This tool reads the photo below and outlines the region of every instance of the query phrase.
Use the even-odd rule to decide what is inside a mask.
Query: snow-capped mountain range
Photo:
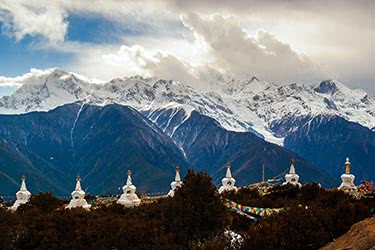
[[[215,88],[208,90],[198,89],[177,81],[154,78],[143,78],[139,76],[114,79],[105,83],[94,83],[84,77],[57,69],[50,69],[45,71],[40,71],[10,80],[17,82],[21,86],[11,95],[0,98],[0,114],[18,114],[36,111],[47,111],[62,105],[79,101],[94,103],[98,105],[105,105],[111,103],[117,103],[123,105],[128,105],[152,117],[165,111],[169,112],[169,121],[177,114],[183,112],[184,116],[180,123],[174,126],[180,126],[190,115],[193,110],[213,118],[219,122],[223,128],[233,131],[250,131],[270,142],[282,145],[284,137],[296,129],[293,121],[304,119],[308,120],[320,115],[327,116],[338,116],[374,130],[375,120],[375,111],[374,100],[361,90],[353,90],[336,81],[331,80],[323,81],[317,86],[313,86],[296,83],[285,85],[280,85],[259,80],[255,77],[244,80],[236,80],[223,77],[218,80]],[[283,130],[275,129],[280,122],[285,125]],[[170,130],[170,136],[176,128]]]

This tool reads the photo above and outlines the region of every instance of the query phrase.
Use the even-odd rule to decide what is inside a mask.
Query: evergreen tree
[[[190,169],[184,179],[184,183],[182,187],[178,189],[174,197],[171,202],[171,208],[168,212],[170,224],[169,228],[175,231],[177,242],[181,242],[186,246],[190,245],[194,242],[202,242],[207,239],[217,236],[223,233],[228,221],[228,213],[215,187],[212,183],[211,177],[205,172],[200,171],[196,173]]]

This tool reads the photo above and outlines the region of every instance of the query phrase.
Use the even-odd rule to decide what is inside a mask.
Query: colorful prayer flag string
[[[247,217],[256,221],[257,219],[254,217],[246,213],[250,213],[262,217],[271,215],[275,213],[279,213],[284,208],[267,208],[251,207],[242,205],[228,199],[226,199],[225,206],[229,208],[233,211],[239,214]]]

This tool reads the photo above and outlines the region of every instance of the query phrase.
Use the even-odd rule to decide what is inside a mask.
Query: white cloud
[[[273,35],[263,30],[258,30],[254,37],[249,36],[234,20],[217,15],[210,18],[203,19],[199,15],[191,14],[183,18],[184,24],[204,39],[210,47],[210,53],[214,60],[214,65],[219,68],[223,69],[226,73],[234,75],[238,77],[244,77],[249,75],[255,75],[266,80],[275,81],[286,81],[313,80],[320,79],[325,76],[324,72],[306,56],[299,54],[295,51],[287,44],[280,41]]]
[[[19,1],[5,0],[0,3],[0,20],[4,25],[4,32],[10,36],[14,36],[18,41],[28,35],[33,36],[40,35],[48,40],[49,42],[54,43],[62,42],[66,34],[68,25],[67,21],[65,20],[67,16],[64,10],[54,5],[43,4],[43,5],[33,4],[33,1]]]
[[[150,32],[152,29],[167,33],[171,32],[176,34],[178,27],[174,26],[179,19],[178,16],[172,14],[164,5],[163,1],[149,1],[145,0],[141,1],[93,0],[82,0],[78,1],[64,0],[55,0],[51,1],[39,0],[2,0],[0,3],[0,20],[3,24],[5,33],[10,36],[14,37],[18,40],[22,39],[27,35],[34,36],[39,35],[52,44],[63,42],[67,33],[69,24],[67,18],[70,14],[85,15],[90,15],[105,18],[126,26],[130,30],[140,32]],[[166,26],[169,29],[165,30]]]
[[[127,75],[134,75],[138,74],[143,75],[146,73],[142,68],[143,63],[142,61],[145,56],[143,47],[136,45],[130,47],[125,45],[119,46],[84,45],[78,45],[74,44],[69,47],[64,49],[76,51],[77,55],[75,61],[71,64],[67,66],[68,70],[99,79],[107,81],[113,78],[126,76]]]
[[[30,72],[23,74],[25,75],[14,77],[8,77],[0,76],[0,86],[3,87],[18,87],[27,79],[33,78],[37,78],[42,75],[48,74],[54,69],[41,70],[32,68],[31,67]]]
[[[144,64],[144,69],[148,71],[150,75],[157,76],[161,78],[168,79],[173,79],[177,80],[194,85],[201,82],[200,81],[198,74],[193,67],[186,62],[184,62],[176,57],[171,55],[164,55],[159,52],[153,56],[153,60],[147,60],[145,66]]]
[[[189,84],[196,84],[199,80],[195,72],[195,68],[190,64],[175,56],[157,51],[148,50],[143,47],[138,45],[130,46],[123,45],[118,48],[101,46],[87,47],[80,47],[80,55],[75,64],[71,65],[68,69],[69,70],[98,79],[107,80],[117,77],[136,75],[140,75],[148,77],[158,77],[166,79],[172,79],[182,81]]]
[[[154,76],[169,79],[179,80],[192,85],[200,86],[209,80],[209,75],[206,71],[216,70],[240,78],[255,75],[265,80],[276,81],[289,81],[322,79],[326,75],[309,58],[292,50],[288,44],[280,42],[275,36],[263,30],[258,30],[255,36],[251,37],[232,20],[217,16],[210,19],[204,19],[197,15],[189,15],[184,18],[184,24],[195,33],[193,41],[181,40],[161,40],[156,44],[154,39],[141,41],[143,46],[139,45],[127,46],[129,45],[113,46],[97,45],[66,42],[63,47],[58,45],[58,49],[78,54],[74,64],[68,66],[68,70],[99,79],[108,80],[115,77],[121,77],[127,75],[135,75]]]

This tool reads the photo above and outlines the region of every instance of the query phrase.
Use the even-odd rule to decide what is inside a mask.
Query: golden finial
[[[351,164],[349,160],[349,157],[346,158],[345,166],[345,170],[346,174],[349,174],[350,172],[350,166]]]
[[[78,174],[76,178],[77,181],[81,181],[81,178]]]
[[[132,174],[131,170],[128,170],[127,174],[128,172],[128,176],[130,176]]]
[[[22,178],[23,181],[27,180],[26,179],[25,175],[23,175]]]
[[[231,167],[231,163],[232,162],[228,161],[226,166],[228,167],[226,168],[230,168]]]
[[[180,171],[180,167],[177,165],[176,167],[176,171],[179,172]]]

